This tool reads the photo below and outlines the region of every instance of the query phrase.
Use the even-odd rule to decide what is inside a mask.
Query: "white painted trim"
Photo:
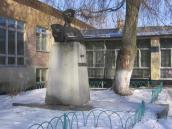
[[[48,40],[48,29],[44,28],[46,27],[36,26],[36,34],[35,32],[36,38],[36,46],[37,46],[37,34],[39,34],[41,39],[41,46],[39,47],[42,47],[38,49],[37,47],[36,48],[36,52],[44,52],[49,53],[49,50],[48,45],[49,47]],[[44,50],[42,49],[43,43],[43,35],[45,35],[46,40],[45,38],[46,42],[46,50]],[[46,32],[37,32],[38,27],[39,28],[46,30],[44,31]]]

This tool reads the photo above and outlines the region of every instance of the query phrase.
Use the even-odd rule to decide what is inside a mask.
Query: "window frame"
[[[87,62],[87,63],[92,65],[90,67],[88,64],[88,72],[89,78],[97,78],[102,79],[100,78],[105,78],[105,76],[112,79],[115,76],[111,76],[112,74],[109,75],[109,73],[107,74],[108,71],[107,70],[108,67],[106,66],[107,64],[106,65],[107,58],[106,60],[107,56],[106,58],[107,54],[107,52],[114,52],[115,56],[115,63],[112,65],[111,70],[112,68],[114,72],[115,71],[116,65],[117,56],[120,49],[119,47],[115,48],[112,49],[107,47],[107,43],[108,43],[107,41],[96,43],[98,42],[93,41],[92,42],[88,42],[88,47],[86,47],[86,50],[87,56],[90,55],[87,53],[91,52],[92,57],[91,58],[89,57],[89,59],[93,62]],[[101,65],[99,67],[97,62],[96,64],[96,52],[102,52],[103,55],[102,60],[103,64],[99,64]],[[86,61],[91,61],[89,60],[88,60],[88,56]],[[101,44],[100,45],[100,46],[97,45]]]
[[[150,66],[146,67],[145,66],[142,66],[142,52],[141,51],[147,51],[150,52],[150,49],[149,48],[138,48],[137,51],[138,52],[139,56],[138,56],[138,66],[134,66],[134,68],[138,69],[137,68],[143,68],[144,69],[144,68],[147,69],[147,68],[150,68]],[[135,58],[137,58],[137,54]],[[148,55],[151,56],[151,55]],[[151,54],[151,53],[150,54]],[[150,57],[149,58],[150,58]]]
[[[35,73],[36,77],[35,79],[36,83],[46,83],[48,79],[48,68],[46,67],[38,67],[35,69]],[[42,75],[44,69],[46,71],[45,80],[46,81],[42,81]],[[39,81],[37,81],[37,70],[39,70]]]
[[[165,79],[172,80],[172,77],[162,77],[163,73],[162,75],[162,70],[172,70],[172,48],[160,48],[160,54],[161,54],[161,50],[170,50],[170,54],[171,52],[170,57],[170,66],[166,67],[161,65],[163,64],[161,64],[162,62],[161,58],[162,60],[162,58],[160,55],[160,62],[161,60],[160,65],[160,77],[162,80]]]
[[[25,38],[24,39],[25,35],[25,22],[10,18],[8,18],[0,16],[0,18],[4,19],[5,21],[5,25],[3,26],[0,25],[0,29],[5,30],[5,52],[4,54],[0,54],[1,57],[5,57],[5,64],[0,64],[0,66],[11,66],[9,67],[14,66],[24,66],[25,64],[25,40],[24,42]],[[17,34],[19,32],[23,34],[23,55],[19,55],[17,52],[18,46],[17,47],[18,43]],[[9,31],[14,32],[14,54],[9,54]],[[12,28],[8,26],[8,22],[11,20],[14,21],[14,28]],[[8,59],[9,61],[8,57],[9,58],[11,57],[15,58],[14,64],[9,64]],[[23,58],[23,64],[18,64],[18,58]],[[21,29],[18,28],[18,23],[23,23],[23,28]]]
[[[161,60],[160,58],[161,62],[160,61],[161,64],[161,68],[164,69],[168,68],[172,68],[172,48],[160,48],[160,53],[161,57],[160,55]],[[161,51],[163,50],[165,50],[169,51],[170,49],[170,66],[162,66],[162,56]]]
[[[40,26],[36,26],[36,49],[37,52],[47,52],[45,53],[49,52],[48,41],[48,31],[47,33],[48,30],[44,27]],[[46,44],[45,42],[46,46],[46,50],[43,50],[43,36],[45,36],[45,38]],[[39,46],[41,44],[41,46],[40,48],[37,47],[38,45],[38,36],[37,35],[38,33],[40,37],[39,38],[41,38],[41,42],[40,44],[39,42]],[[41,29],[41,32],[38,32],[37,30],[40,29]],[[43,32],[44,29],[45,32]],[[40,39],[39,39],[39,40],[40,40]]]
[[[135,66],[135,62],[134,65],[133,70],[131,78],[134,79],[149,79],[150,77],[151,72],[150,69],[151,66],[149,65],[148,67],[142,66],[142,51],[148,51],[149,53],[149,57],[150,61],[149,64],[151,63],[151,59],[150,44],[150,39],[138,39],[137,42],[137,51],[138,57],[137,62],[138,60],[138,66]],[[143,73],[139,75],[140,74],[135,75],[135,73],[134,75],[135,71],[142,71],[140,72],[135,72],[138,73]],[[148,75],[144,73],[149,73],[149,75]],[[137,58],[137,54],[135,58],[135,59]],[[143,46],[141,45],[144,44]]]

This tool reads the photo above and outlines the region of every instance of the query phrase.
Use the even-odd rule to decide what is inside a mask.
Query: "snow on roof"
[[[85,39],[101,38],[121,38],[122,36],[122,30],[118,29],[93,29],[89,30],[86,30],[82,31],[82,33]],[[155,36],[168,35],[172,35],[172,26],[151,26],[147,27],[138,27],[137,30],[137,36]]]

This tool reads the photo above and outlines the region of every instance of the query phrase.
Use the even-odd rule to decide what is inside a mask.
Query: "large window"
[[[170,78],[168,79],[172,78],[172,55],[171,57],[172,53],[172,39],[168,38],[170,39],[160,39],[161,47],[161,78]]]
[[[87,57],[88,67],[104,67],[104,60],[105,62],[104,56],[105,52],[104,48],[104,44],[102,43],[97,44],[96,42],[92,42],[94,43],[89,43],[86,45],[87,51]]]
[[[91,42],[86,44],[87,52],[88,70],[89,74],[89,78],[104,78],[113,79],[115,75],[116,62],[118,53],[120,49],[121,45],[121,41],[120,40],[117,40],[113,41],[105,41],[104,43],[99,41],[95,42]],[[150,40],[148,39],[140,39],[139,41],[138,39],[137,46],[138,47],[137,54],[135,60],[134,68],[132,76],[134,78],[149,78],[150,76]]]
[[[46,52],[48,51],[47,36],[46,29],[41,27],[37,27],[36,30],[36,47],[37,51],[41,51]]]
[[[87,56],[88,70],[89,78],[106,78],[111,79],[109,78],[114,78],[116,63],[117,56],[121,43],[118,39],[117,41],[106,41],[102,42],[98,41],[88,42],[86,44],[87,52]]]
[[[170,49],[166,49],[165,51],[165,49],[161,49],[161,67],[171,67],[171,50]]]
[[[99,78],[103,78],[104,74],[104,65],[105,61],[104,54],[105,54],[104,45],[103,43],[99,43],[99,45],[97,42],[91,43],[93,42],[89,43],[86,45],[87,49],[87,55],[88,71],[89,77],[92,78],[96,77]]]
[[[115,50],[107,50],[105,56],[106,54],[106,61],[105,59],[106,63],[105,66],[107,68],[115,68],[116,64],[117,52],[119,51]]]
[[[150,67],[150,52],[148,48],[147,50],[143,50],[139,51],[141,52],[141,67],[148,68]]]
[[[0,17],[0,65],[13,65],[15,66],[20,65],[24,65],[24,23],[22,21],[18,21],[11,19],[7,19],[3,17]]]
[[[132,78],[149,78],[150,76],[150,40],[146,39],[140,39],[139,41],[138,39],[137,45],[138,49],[137,50],[137,54],[135,58],[134,67],[132,75]]]

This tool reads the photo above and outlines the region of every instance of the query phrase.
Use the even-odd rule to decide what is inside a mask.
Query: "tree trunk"
[[[132,93],[129,88],[130,80],[133,69],[134,63],[135,58],[137,50],[136,41],[137,27],[138,15],[141,3],[140,0],[126,0],[126,14],[124,30],[123,29],[122,45],[121,49],[118,54],[116,65],[116,72],[113,84],[113,89],[117,94],[124,95],[131,95]]]

